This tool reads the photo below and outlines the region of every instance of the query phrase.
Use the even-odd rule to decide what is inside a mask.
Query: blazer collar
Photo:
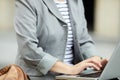
[[[53,14],[54,15],[60,20],[65,23],[66,23],[62,16],[59,12],[53,0],[43,0],[45,4],[46,4],[48,8]]]

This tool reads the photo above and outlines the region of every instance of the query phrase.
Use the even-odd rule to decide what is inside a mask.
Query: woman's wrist
[[[57,61],[51,69],[50,71],[58,73],[67,74],[72,74],[73,71],[73,67],[70,65],[68,65],[62,62],[58,61]]]

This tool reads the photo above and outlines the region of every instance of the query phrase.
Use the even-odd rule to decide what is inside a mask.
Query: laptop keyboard
[[[103,71],[86,71],[82,72],[79,76],[82,77],[87,77],[96,78],[100,76],[102,72]]]

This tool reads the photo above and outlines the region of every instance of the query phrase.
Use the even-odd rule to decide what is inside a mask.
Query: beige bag
[[[7,66],[1,69],[0,70],[0,80],[30,80],[28,76],[27,77],[27,73],[26,75],[23,70],[18,66],[14,64]]]

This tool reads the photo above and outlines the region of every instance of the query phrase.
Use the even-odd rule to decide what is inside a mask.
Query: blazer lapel
[[[43,0],[44,2],[47,6],[50,11],[60,20],[65,23],[66,23],[62,16],[59,12],[53,0]]]
[[[75,3],[78,3],[74,1],[76,0],[68,0],[69,7],[70,11],[70,14],[72,18],[73,23],[75,19],[76,21],[76,18],[78,18],[77,14],[79,14],[75,12],[77,12],[77,4]],[[74,14],[74,15],[73,16],[73,14]]]

